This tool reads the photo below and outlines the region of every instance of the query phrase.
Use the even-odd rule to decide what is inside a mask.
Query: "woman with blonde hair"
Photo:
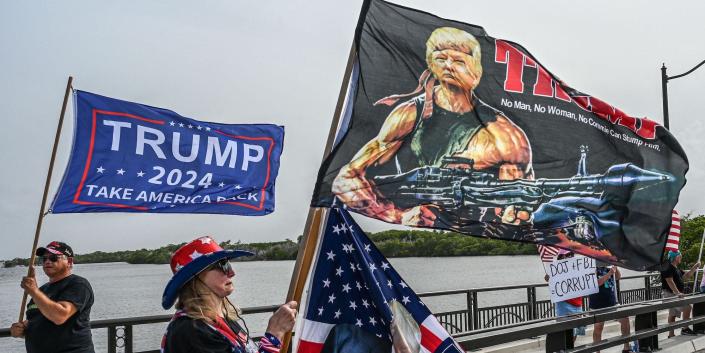
[[[257,344],[250,339],[248,328],[240,316],[239,309],[227,298],[234,290],[232,279],[236,275],[228,260],[239,257],[254,255],[246,251],[222,249],[215,240],[209,237],[203,237],[194,240],[178,249],[171,257],[172,279],[167,283],[162,300],[162,306],[166,309],[171,308],[176,300],[177,311],[168,326],[162,342],[162,353],[214,353],[218,352],[237,353],[278,353],[284,335],[293,329],[297,303],[293,301],[281,306],[270,318],[265,334]]]

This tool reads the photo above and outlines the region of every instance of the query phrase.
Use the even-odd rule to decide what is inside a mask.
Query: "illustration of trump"
[[[379,132],[356,153],[350,162],[341,168],[332,185],[332,191],[342,202],[357,212],[389,222],[414,226],[432,227],[439,221],[444,211],[442,207],[429,203],[402,205],[392,201],[390,195],[396,191],[385,189],[383,183],[368,174],[370,169],[391,163],[399,175],[415,168],[431,166],[449,170],[473,170],[491,174],[499,180],[534,179],[531,148],[525,132],[501,112],[482,102],[474,93],[482,75],[480,44],[472,34],[456,28],[442,27],[433,31],[426,42],[426,57],[427,69],[420,75],[418,88],[411,93],[389,96],[374,103],[392,106],[401,101],[386,118]],[[494,220],[509,224],[520,224],[529,220],[531,215],[527,209],[512,205],[504,207],[491,207],[473,210],[476,220]]]

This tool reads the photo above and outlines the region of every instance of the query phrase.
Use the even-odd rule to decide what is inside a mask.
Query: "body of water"
[[[391,263],[416,293],[458,289],[543,283],[544,271],[538,256],[488,256],[484,257],[415,258],[400,258],[390,259]],[[169,265],[134,265],[123,263],[108,263],[104,264],[76,264],[73,272],[88,279],[93,287],[95,299],[91,315],[91,320],[167,314],[172,312],[161,309],[161,298],[164,287],[171,276]],[[284,303],[294,265],[294,261],[234,262],[236,274],[234,282],[236,288],[230,299],[241,307],[259,306]],[[0,327],[8,327],[17,320],[22,296],[20,281],[27,271],[24,266],[0,270]],[[135,330],[136,351],[157,348],[166,324],[138,326]],[[480,306],[507,304],[526,301],[526,290],[479,293]],[[425,303],[435,312],[462,308],[465,304],[465,296],[458,296],[425,298]],[[24,352],[24,342],[20,339],[6,338],[0,340],[0,351],[5,353]],[[269,315],[253,315],[246,318],[251,332],[258,334],[264,331]],[[97,353],[106,351],[106,330],[93,330]],[[643,281],[637,280],[624,283],[622,288],[643,287]],[[39,266],[37,270],[39,284],[44,283],[48,280]],[[547,291],[539,289],[539,299],[548,299]],[[623,275],[634,275],[639,273],[622,269]]]

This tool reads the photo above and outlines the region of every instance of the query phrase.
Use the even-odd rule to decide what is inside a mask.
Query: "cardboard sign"
[[[549,282],[549,288],[551,295],[551,301],[554,303],[578,297],[589,295],[599,291],[597,280],[595,259],[583,256],[578,255],[569,258],[552,262],[546,266],[547,272],[550,277]]]

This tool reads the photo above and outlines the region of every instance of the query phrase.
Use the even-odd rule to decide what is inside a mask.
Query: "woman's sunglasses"
[[[210,270],[217,269],[221,271],[226,275],[234,275],[234,271],[230,263],[227,259],[223,259],[215,263],[208,268]]]

